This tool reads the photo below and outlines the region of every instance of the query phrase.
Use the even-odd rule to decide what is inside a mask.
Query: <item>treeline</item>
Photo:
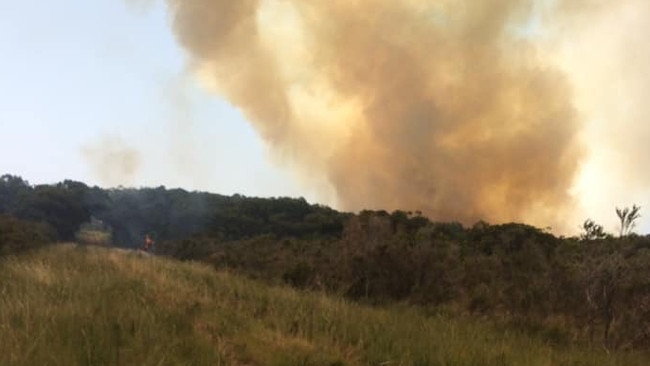
[[[50,185],[32,185],[16,176],[1,176],[0,181],[0,254],[56,240],[75,240],[83,223],[109,231],[115,246],[139,248],[146,233],[155,238],[157,252],[180,259],[205,261],[217,268],[226,268],[266,281],[288,284],[297,288],[335,293],[357,301],[376,304],[404,302],[437,312],[446,311],[498,319],[524,330],[543,334],[550,342],[588,342],[609,348],[650,348],[650,238],[633,234],[614,237],[603,233],[597,225],[585,225],[585,235],[572,238],[558,238],[543,230],[523,224],[492,225],[482,222],[467,228],[458,223],[433,222],[419,213],[374,211],[364,211],[358,214],[341,213],[325,206],[308,204],[304,199],[284,198],[251,198],[238,195],[230,196],[165,188],[121,189],[106,190],[71,181]]]
[[[56,241],[66,241],[73,240],[81,224],[90,220],[92,210],[100,210],[103,193],[99,188],[90,188],[81,183],[70,181],[65,181],[55,185],[39,185],[33,186],[18,176],[4,175],[0,178],[0,254],[8,254],[30,249]]]
[[[227,240],[243,239],[265,234],[271,234],[281,237],[323,237],[340,236],[346,215],[324,206],[308,204],[303,198],[252,198],[239,195],[227,196],[202,192],[190,192],[180,189],[168,189],[164,187],[135,189],[129,188],[103,189],[68,180],[52,185],[32,185],[21,177],[5,175],[0,177],[0,213],[18,219],[47,226],[55,232],[54,239],[61,241],[72,241],[76,239],[81,225],[92,222],[94,227],[101,226],[111,234],[113,244],[121,247],[136,248],[141,246],[144,236],[148,234],[158,241],[177,240],[201,233]]]

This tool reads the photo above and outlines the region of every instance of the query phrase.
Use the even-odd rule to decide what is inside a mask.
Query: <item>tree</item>
[[[50,224],[56,231],[58,235],[58,239],[66,241],[74,240],[74,236],[81,224],[90,220],[91,214],[87,207],[84,206],[82,197],[77,196],[74,191],[62,186],[46,185],[40,185],[34,187],[31,194],[21,197],[20,203],[16,208],[16,217],[36,222],[42,222]]]
[[[616,213],[619,218],[620,222],[620,231],[619,236],[622,237],[630,234],[636,225],[636,221],[641,215],[639,214],[640,206],[634,205],[631,209],[627,207],[623,209],[616,208]]]
[[[5,174],[5,175],[0,176],[0,213],[11,214],[15,210],[17,205],[22,197],[29,194],[31,192],[32,188],[28,182],[19,177]]]
[[[602,239],[607,238],[608,234],[604,232],[604,230],[602,226],[596,223],[592,219],[588,219],[584,222],[582,227],[584,231],[580,236],[581,240],[591,240]]]

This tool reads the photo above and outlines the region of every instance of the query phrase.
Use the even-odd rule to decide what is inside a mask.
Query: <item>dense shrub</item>
[[[558,238],[542,230],[522,224],[489,225],[483,222],[468,229],[457,223],[433,223],[419,215],[365,211],[351,217],[344,226],[341,237],[322,240],[283,237],[270,234],[242,240],[206,236],[164,243],[165,253],[178,258],[207,261],[219,268],[227,267],[256,278],[274,282],[283,282],[299,288],[330,291],[364,303],[382,304],[405,302],[430,308],[435,307],[499,319],[532,331],[552,334],[554,339],[581,340],[612,348],[650,348],[650,238],[638,236],[592,240],[581,240],[577,238]]]
[[[0,256],[9,254],[13,254],[38,247],[50,243],[55,240],[55,233],[53,229],[46,224],[29,222],[6,215],[0,215]]]

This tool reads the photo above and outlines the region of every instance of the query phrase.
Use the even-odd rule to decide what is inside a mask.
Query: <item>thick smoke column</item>
[[[325,179],[333,187],[340,207],[347,209],[375,208],[420,210],[438,220],[458,220],[470,224],[482,218],[491,222],[522,221],[557,227],[575,203],[569,194],[583,154],[578,136],[582,125],[574,108],[571,87],[563,72],[541,56],[526,34],[537,5],[534,0],[433,0],[429,1],[359,0],[302,1],[296,0],[169,0],[178,39],[192,57],[195,68],[205,82],[240,108],[279,157],[310,179]]]

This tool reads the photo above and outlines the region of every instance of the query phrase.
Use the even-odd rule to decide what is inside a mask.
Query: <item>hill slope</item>
[[[497,330],[480,322],[437,316],[426,316],[410,308],[373,309],[318,294],[301,293],[290,289],[269,287],[225,272],[215,272],[207,266],[142,255],[133,252],[80,246],[69,244],[46,248],[30,254],[0,259],[0,365],[347,365],[648,365],[648,358],[639,353],[617,353],[557,348],[531,337]]]

